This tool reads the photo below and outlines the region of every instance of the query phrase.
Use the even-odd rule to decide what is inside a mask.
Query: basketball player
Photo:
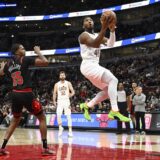
[[[21,116],[23,107],[26,107],[28,111],[35,115],[39,120],[40,124],[40,129],[43,146],[42,155],[52,155],[53,151],[49,150],[47,144],[47,138],[46,140],[47,135],[46,118],[42,110],[41,104],[36,100],[32,92],[31,78],[30,76],[29,69],[28,69],[30,65],[41,66],[46,66],[48,65],[48,61],[40,52],[40,47],[36,46],[34,48],[35,53],[39,56],[36,58],[30,57],[26,57],[25,54],[25,50],[22,44],[14,44],[12,47],[11,51],[13,55],[11,59],[6,63],[1,63],[0,74],[2,76],[5,74],[10,76],[11,77],[13,82],[12,101],[12,106],[13,118],[9,127],[6,132],[4,137],[4,141],[0,150],[0,155],[5,155],[9,154],[9,152],[5,150],[6,145],[9,139],[18,125],[21,119]]]
[[[100,21],[101,21],[101,29],[99,33],[99,34],[94,33],[94,24],[93,20],[89,17],[84,18],[83,23],[83,27],[85,31],[79,36],[79,40],[81,51],[82,62],[80,68],[81,72],[87,79],[91,81],[93,85],[97,87],[102,90],[89,102],[87,103],[82,103],[80,106],[81,110],[84,110],[84,115],[87,120],[91,120],[91,118],[89,114],[88,109],[93,107],[100,102],[106,100],[104,99],[110,98],[111,106],[112,110],[109,112],[108,116],[110,119],[114,119],[116,117],[121,121],[127,122],[131,120],[119,113],[117,102],[117,87],[118,81],[116,77],[107,69],[99,65],[100,53],[100,46],[101,44],[105,44],[109,47],[113,47],[115,40],[115,33],[116,23],[110,23],[112,17],[102,14]],[[108,27],[110,31],[110,37],[109,39],[105,38],[105,34]]]
[[[68,124],[69,131],[68,136],[71,137],[73,136],[72,131],[72,127],[71,112],[70,103],[70,99],[75,93],[75,92],[72,86],[71,82],[70,82],[64,79],[66,79],[66,75],[64,71],[61,71],[59,75],[59,77],[60,81],[55,84],[53,94],[53,102],[56,107],[57,105],[57,116],[59,128],[59,132],[58,136],[61,136],[63,131],[62,122],[61,116],[62,116],[64,110],[65,115],[67,116]],[[57,99],[57,104],[56,102]]]

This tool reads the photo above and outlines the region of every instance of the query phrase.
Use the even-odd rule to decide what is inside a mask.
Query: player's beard
[[[64,81],[66,79],[64,78],[60,78],[61,81]]]

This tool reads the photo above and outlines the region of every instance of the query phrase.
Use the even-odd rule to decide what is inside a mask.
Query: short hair
[[[89,18],[93,19],[89,16],[87,16],[83,18],[83,25],[85,20],[85,19]]]
[[[12,45],[11,49],[11,53],[15,55],[16,52],[19,48],[21,44],[17,43],[16,43]]]

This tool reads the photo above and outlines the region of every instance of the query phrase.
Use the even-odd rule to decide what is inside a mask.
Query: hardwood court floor
[[[48,142],[51,149],[55,150],[56,154],[53,156],[41,157],[41,140],[40,133],[38,129],[22,129],[18,128],[14,133],[9,142],[7,148],[11,155],[5,156],[1,156],[0,160],[60,160],[160,160],[160,135],[127,135],[125,134],[121,135],[117,135],[113,133],[106,133],[98,131],[95,132],[91,131],[73,131],[74,135],[73,138],[68,138],[68,134],[67,130],[63,132],[62,138],[58,138],[58,130],[52,129],[48,129]],[[0,129],[0,141],[2,144],[5,129]]]

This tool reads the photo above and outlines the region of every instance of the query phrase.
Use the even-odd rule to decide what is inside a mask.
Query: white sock
[[[117,88],[118,80],[114,75],[110,78],[109,82],[108,80],[109,78],[106,72],[105,71],[102,77],[102,81],[103,83],[107,83],[108,85],[108,95],[110,99],[111,107],[113,111],[118,111],[119,109],[118,110],[117,97]]]
[[[89,102],[87,104],[88,107],[92,107],[97,104],[103,101],[108,98],[108,95],[107,90],[108,90],[106,86],[105,90],[104,90],[100,92]]]
[[[68,125],[69,131],[72,131],[72,122],[71,115],[67,115]]]

